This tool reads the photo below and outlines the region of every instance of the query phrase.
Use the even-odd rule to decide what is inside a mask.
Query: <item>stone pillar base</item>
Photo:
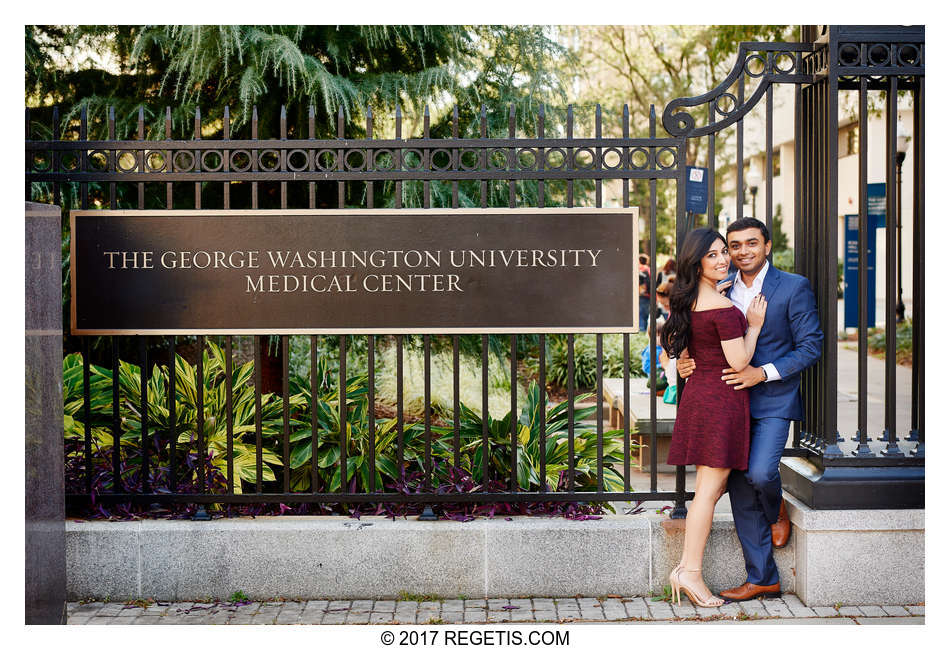
[[[793,528],[792,538],[795,552],[795,592],[807,606],[846,604],[905,604],[925,601],[924,578],[924,509],[893,509],[813,510],[786,492],[785,498]]]

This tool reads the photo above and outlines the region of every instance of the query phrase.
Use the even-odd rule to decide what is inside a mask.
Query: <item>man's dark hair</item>
[[[764,239],[764,243],[770,242],[770,234],[765,224],[756,218],[749,217],[745,217],[736,220],[727,227],[727,234],[752,228],[758,228],[762,234]]]
[[[638,258],[639,262],[640,263],[646,265],[648,262],[648,257],[644,254],[640,254]]]

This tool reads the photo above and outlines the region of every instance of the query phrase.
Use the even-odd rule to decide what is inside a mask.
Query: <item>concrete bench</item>
[[[636,427],[634,440],[642,446],[633,452],[632,462],[641,472],[649,472],[651,457],[650,446],[652,427],[650,416],[650,406],[651,392],[647,385],[647,378],[631,377],[629,381],[629,409],[631,428]],[[675,472],[675,466],[666,464],[676,413],[676,406],[662,402],[662,396],[656,396],[657,472]],[[625,411],[628,407],[624,402],[623,378],[605,378],[603,382],[604,386],[604,396],[609,405],[609,424],[612,429],[622,429]]]

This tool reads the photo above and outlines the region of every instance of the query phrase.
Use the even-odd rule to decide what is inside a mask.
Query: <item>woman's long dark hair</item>
[[[670,356],[677,357],[687,348],[691,333],[691,312],[698,296],[700,279],[702,272],[702,260],[715,240],[720,240],[725,244],[725,239],[720,233],[710,228],[698,228],[687,233],[677,259],[676,281],[670,295],[670,316],[665,325],[661,337],[661,344]]]

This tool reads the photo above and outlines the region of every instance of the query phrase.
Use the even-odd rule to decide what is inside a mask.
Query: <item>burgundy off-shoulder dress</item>
[[[748,390],[736,390],[721,379],[723,369],[730,367],[719,342],[744,336],[747,326],[745,315],[735,306],[730,307],[691,312],[691,334],[688,350],[696,365],[694,372],[687,380],[680,398],[667,463],[674,465],[703,465],[721,468],[747,469],[749,456],[750,414]]]

